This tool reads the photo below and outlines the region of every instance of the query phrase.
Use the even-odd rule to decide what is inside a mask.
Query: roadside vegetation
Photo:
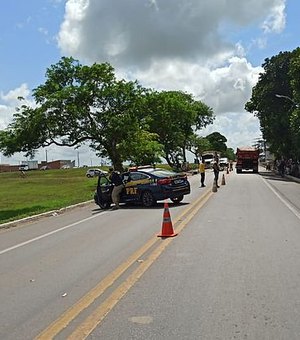
[[[23,178],[19,172],[0,173],[0,228],[3,223],[30,216],[45,212],[63,208],[67,206],[93,199],[93,196],[97,181],[97,178],[87,178],[85,175],[87,169],[81,168],[54,170],[40,171],[36,170],[32,171],[27,171]]]
[[[94,193],[97,183],[97,177],[89,178],[86,177],[87,168],[75,168],[71,169],[57,169],[42,171],[36,170],[26,171],[23,178],[20,171],[12,172],[0,172],[0,229],[2,224],[12,221],[50,211],[60,209],[75,204],[93,200]],[[171,169],[167,164],[160,164],[159,167]],[[96,168],[107,171],[109,167],[99,167]],[[197,165],[193,164],[190,169],[197,169]]]
[[[186,161],[186,150],[196,149],[202,138],[195,133],[213,122],[214,118],[213,110],[204,103],[194,98],[192,94],[181,91],[159,91],[143,87],[136,81],[120,80],[116,78],[114,69],[109,63],[95,64],[90,66],[82,65],[79,61],[72,58],[63,57],[58,63],[49,67],[46,72],[46,81],[31,92],[35,103],[33,107],[27,105],[23,98],[19,98],[20,104],[13,116],[13,122],[4,130],[0,130],[0,151],[6,156],[10,156],[17,152],[24,152],[25,156],[33,158],[37,149],[51,145],[77,147],[83,144],[87,145],[96,152],[98,156],[109,159],[116,170],[122,171],[124,162],[141,165],[145,164],[158,163],[163,157],[170,167],[177,166]]]
[[[255,115],[259,119],[263,138],[270,152],[274,154],[276,158],[292,159],[295,161],[300,161],[300,58],[300,47],[290,52],[281,52],[277,55],[266,59],[262,66],[264,70],[260,75],[257,83],[252,90],[252,96],[249,101],[245,104],[245,109]]]

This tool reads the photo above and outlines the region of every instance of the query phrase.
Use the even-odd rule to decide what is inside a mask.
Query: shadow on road
[[[132,203],[120,204],[120,210],[162,210],[164,207],[164,202],[158,202],[158,203],[151,207],[145,207],[140,204],[136,203]],[[190,203],[181,202],[176,204],[171,202],[168,202],[169,209],[175,208],[175,207],[188,205]],[[96,214],[107,211],[111,211],[112,205],[111,208],[107,209],[96,208],[91,211],[93,212],[91,213]]]

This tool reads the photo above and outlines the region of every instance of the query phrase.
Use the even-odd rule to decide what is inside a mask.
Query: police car
[[[182,201],[185,195],[190,194],[190,184],[186,175],[182,173],[178,173],[168,170],[148,166],[138,167],[130,168],[129,171],[121,175],[124,183],[124,187],[119,198],[121,203],[139,203],[146,207],[150,207],[156,204],[156,202],[167,199],[171,199],[174,203],[178,203]],[[106,174],[100,174],[98,179],[97,188],[94,195],[94,202],[103,209],[108,209],[112,203],[111,194],[113,187]]]

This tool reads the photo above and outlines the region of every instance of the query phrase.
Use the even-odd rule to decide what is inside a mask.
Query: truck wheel
[[[153,206],[156,202],[156,201],[153,195],[150,191],[146,191],[142,193],[141,199],[143,206],[148,207],[149,207]]]

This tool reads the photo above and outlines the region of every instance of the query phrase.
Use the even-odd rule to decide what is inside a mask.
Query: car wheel
[[[153,195],[150,191],[146,191],[142,193],[141,199],[143,206],[148,207],[149,207],[153,206],[156,202],[156,201]]]
[[[99,201],[99,207],[104,210],[105,210],[110,208],[111,204],[110,202],[102,202],[100,203]]]
[[[92,176],[89,174],[85,175],[89,178]]]
[[[180,196],[171,198],[171,201],[176,204],[178,204],[183,200],[184,196],[182,195]]]

